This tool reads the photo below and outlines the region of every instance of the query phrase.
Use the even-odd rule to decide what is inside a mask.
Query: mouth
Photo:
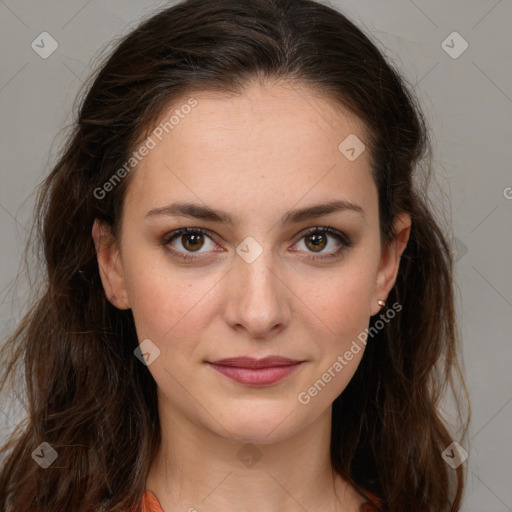
[[[255,359],[248,357],[242,357],[230,358],[209,362],[208,363],[213,369],[225,376],[239,383],[252,386],[265,386],[273,384],[283,379],[297,370],[304,361],[297,360],[286,358],[279,356],[271,356],[260,359]]]

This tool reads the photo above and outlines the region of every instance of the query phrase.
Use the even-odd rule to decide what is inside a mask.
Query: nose
[[[261,254],[252,262],[247,261],[237,255],[232,268],[227,276],[226,295],[225,319],[232,329],[243,332],[252,338],[267,340],[286,328],[290,321],[291,315],[290,301],[292,294],[273,262],[272,252],[265,248]]]

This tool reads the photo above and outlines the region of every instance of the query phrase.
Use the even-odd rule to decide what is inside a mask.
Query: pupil
[[[318,248],[322,249],[325,245],[325,238],[323,234],[313,234],[315,235],[310,235],[310,237],[308,237],[311,242],[313,246],[313,248]]]
[[[201,244],[201,240],[199,239],[203,236],[200,234],[185,234],[187,235],[183,235],[185,242],[181,241],[185,247],[190,250],[196,250],[200,248]],[[189,243],[190,239],[193,242]]]

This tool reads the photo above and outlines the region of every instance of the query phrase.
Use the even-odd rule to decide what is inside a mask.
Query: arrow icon
[[[355,161],[365,150],[365,146],[363,142],[354,134],[350,134],[339,144],[338,148],[341,153],[350,161]]]
[[[144,339],[140,344],[134,351],[135,356],[144,364],[148,366],[154,362],[160,355],[160,351],[158,347],[149,339]]]
[[[47,442],[42,442],[31,454],[33,459],[41,468],[46,469],[58,458],[58,454],[54,448]]]
[[[250,468],[257,464],[257,462],[262,458],[262,453],[251,443],[247,443],[237,452],[237,456],[242,463],[247,467]]]
[[[452,59],[456,59],[460,57],[467,49],[469,45],[467,41],[457,32],[453,30],[441,43],[441,47]]]
[[[42,32],[31,42],[30,46],[41,58],[46,59],[56,51],[59,45],[57,41],[47,32]]]
[[[237,246],[236,251],[247,263],[251,263],[260,256],[263,251],[262,247],[253,237],[247,237]]]
[[[452,442],[441,454],[443,459],[454,469],[460,466],[468,458],[468,454],[466,450],[456,442]]]

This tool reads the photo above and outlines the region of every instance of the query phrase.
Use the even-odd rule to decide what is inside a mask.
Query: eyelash
[[[329,235],[335,238],[341,243],[341,247],[334,252],[327,255],[315,256],[310,257],[309,259],[316,260],[324,260],[337,257],[343,252],[353,246],[352,240],[345,234],[329,227],[312,227],[303,232],[298,241],[299,241],[308,236],[319,233]],[[196,256],[191,253],[184,252],[168,247],[168,244],[180,235],[189,234],[199,234],[204,235],[211,239],[215,242],[213,234],[208,230],[201,228],[182,228],[169,233],[162,238],[161,243],[167,251],[185,260],[194,260],[200,258],[200,256]]]

